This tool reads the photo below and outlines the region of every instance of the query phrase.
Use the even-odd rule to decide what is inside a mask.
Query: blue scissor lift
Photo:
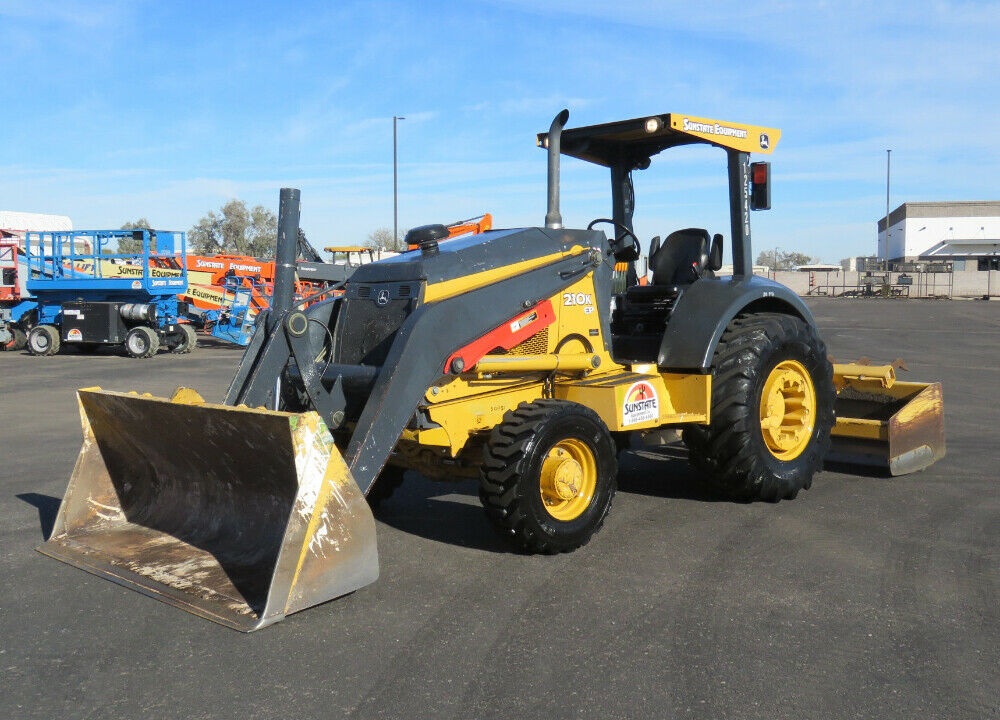
[[[130,357],[153,357],[162,346],[177,353],[190,352],[197,344],[193,326],[180,321],[188,314],[186,304],[178,301],[177,294],[186,290],[188,282],[185,259],[185,234],[181,232],[144,230],[53,231],[27,233],[25,243],[28,271],[27,289],[35,303],[26,320],[32,326],[27,338],[28,351],[34,355],[54,355],[64,343],[86,352],[108,345],[123,346]]]
[[[234,344],[244,346],[248,345],[255,328],[257,316],[254,312],[254,297],[265,297],[264,284],[259,278],[233,275],[225,277],[223,281],[223,294],[220,310],[206,312],[211,329],[212,336]]]

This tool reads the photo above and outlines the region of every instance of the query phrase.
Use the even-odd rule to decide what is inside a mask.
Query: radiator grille
[[[544,328],[543,330],[512,348],[509,352],[510,355],[535,355],[548,353],[549,349],[549,328]]]

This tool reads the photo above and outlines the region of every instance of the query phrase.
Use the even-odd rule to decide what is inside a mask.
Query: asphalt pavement
[[[924,472],[900,478],[826,471],[794,501],[775,504],[718,502],[704,492],[679,448],[632,449],[622,455],[618,494],[605,526],[585,548],[553,558],[510,553],[487,526],[474,482],[432,483],[412,473],[377,515],[381,579],[347,597],[304,611],[258,633],[239,634],[34,552],[49,532],[81,444],[75,388],[92,386],[167,395],[178,385],[194,387],[209,400],[221,400],[241,351],[215,343],[187,355],[134,360],[109,352],[41,358],[0,352],[0,718],[334,718],[839,718],[987,718],[1000,716],[1000,508],[997,465],[1000,417],[1000,302],[815,299],[808,301],[835,359],[906,360],[906,379],[944,382],[948,457]]]

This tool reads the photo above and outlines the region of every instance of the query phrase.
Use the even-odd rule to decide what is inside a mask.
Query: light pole
[[[772,278],[777,282],[778,260],[778,252],[780,248],[776,246],[773,252],[772,267],[774,277]]]
[[[997,253],[997,244],[993,244],[993,253],[987,264],[987,276],[988,282],[987,293],[984,299],[988,301],[991,296],[991,280],[993,267],[996,263]]]
[[[398,241],[398,181],[397,158],[397,122],[400,120],[405,120],[405,117],[399,116],[393,116],[393,201],[394,209],[393,213],[394,217],[393,230],[393,247],[394,249]]]
[[[885,236],[885,245],[884,270],[888,271],[889,239],[889,229],[890,223],[889,219],[890,211],[890,179],[891,157],[891,149],[887,149],[886,192]]]

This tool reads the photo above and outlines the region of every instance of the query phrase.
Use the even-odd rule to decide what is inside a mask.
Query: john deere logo
[[[759,139],[760,148],[765,150],[769,148],[770,144],[769,137],[766,133],[761,133]]]
[[[388,290],[382,288],[379,292],[376,298],[376,304],[379,306],[384,306],[388,304],[390,299]]]

